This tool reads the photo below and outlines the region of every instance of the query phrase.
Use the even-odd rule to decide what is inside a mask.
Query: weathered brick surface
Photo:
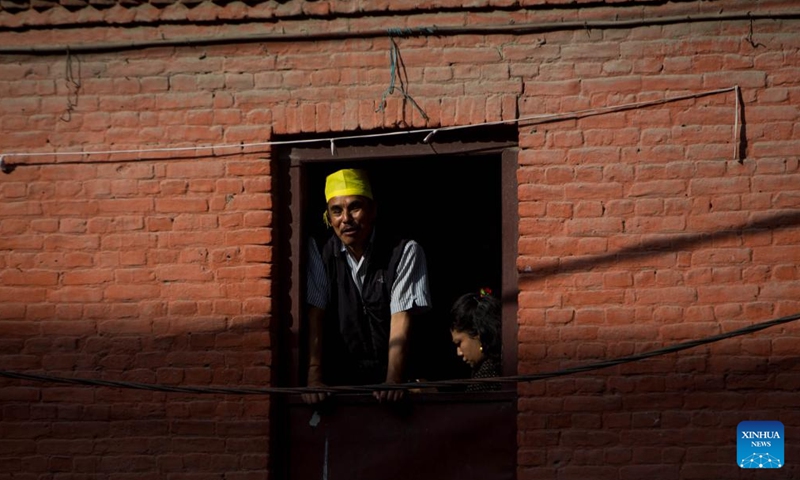
[[[73,74],[79,60],[81,88],[70,104],[66,56],[0,56],[0,152],[51,152],[264,142],[278,135],[461,125],[583,110],[740,86],[744,107],[744,160],[733,159],[734,92],[616,113],[519,127],[519,345],[519,373],[533,373],[647,351],[800,311],[800,51],[800,22],[777,20],[748,22],[716,22],[510,35],[467,35],[398,39],[413,96],[431,120],[394,95],[376,112],[389,80],[388,41],[384,38],[160,48],[72,56]],[[194,151],[105,155],[94,159],[143,161],[81,165],[82,155],[57,158],[70,164],[20,167],[0,179],[0,369],[181,385],[267,385],[272,379],[271,339],[273,271],[273,188],[271,153],[266,147],[236,155],[238,148],[215,147],[215,159]],[[642,362],[580,375],[519,385],[518,478],[740,478],[733,445],[736,423],[747,418],[783,420],[789,438],[797,437],[798,327],[787,326]],[[46,472],[79,478],[104,478],[122,470],[143,478],[268,477],[269,401],[262,398],[185,395],[44,385],[0,379],[0,478],[32,478]],[[248,14],[292,19],[288,33],[318,28],[306,15],[326,17],[330,29],[358,31],[437,24],[455,26],[620,18],[717,12],[699,1],[640,6],[547,7],[575,2],[470,2],[476,11],[437,13],[424,2],[264,2]],[[42,15],[3,5],[2,25],[98,21],[151,23],[177,15],[177,6],[86,7],[74,12],[41,1]],[[120,31],[100,28],[70,30],[71,41],[88,43],[200,35],[252,33],[257,29],[248,23],[238,26],[165,25]],[[0,32],[2,46],[63,43],[64,30]],[[241,17],[243,5],[216,6],[204,1],[182,15],[194,20]],[[728,11],[789,10],[795,2],[730,1]],[[368,15],[416,8],[421,16]],[[46,157],[5,159],[14,162],[54,161]],[[797,458],[798,450],[787,441],[787,459]],[[464,2],[435,2],[442,7],[461,7]]]
[[[521,229],[519,265],[521,269],[520,323],[535,328],[520,338],[520,369],[538,371],[647,350],[728,331],[755,321],[797,312],[799,304],[786,289],[796,288],[798,252],[793,250],[798,233],[798,203],[785,208],[780,202],[796,190],[796,152],[789,152],[799,131],[781,127],[784,115],[796,122],[800,110],[771,85],[795,60],[754,68],[754,59],[771,51],[767,44],[754,48],[743,41],[733,24],[676,41],[660,36],[642,40],[635,29],[619,40],[618,52],[632,64],[651,60],[666,69],[684,55],[691,55],[690,67],[680,76],[629,71],[620,62],[615,51],[592,50],[586,45],[568,45],[573,69],[583,71],[578,88],[563,81],[554,82],[560,103],[578,103],[570,96],[587,97],[591,106],[740,84],[746,104],[747,158],[742,162],[733,161],[731,96],[723,95],[631,112],[522,130],[520,142],[537,150],[523,151],[520,171]],[[792,326],[763,333],[767,339],[747,337],[582,377],[599,382],[593,390],[579,391],[569,382],[546,382],[547,389],[521,402],[519,469],[521,478],[705,478],[718,475],[738,477],[731,438],[741,418],[788,418],[780,380],[798,376],[777,366],[778,359],[793,355],[798,328]],[[593,423],[584,422],[593,410],[628,415],[631,423],[617,424],[604,417]],[[521,103],[521,115],[533,114],[554,104],[534,96]],[[600,239],[597,250],[581,255],[576,240]],[[568,417],[556,431],[546,424],[554,412]],[[599,172],[587,182],[576,179],[578,170]],[[665,419],[685,415],[677,431]],[[546,91],[548,82],[536,81],[536,91]],[[582,464],[603,470],[581,472]],[[570,452],[567,459],[554,457],[560,451]],[[774,35],[776,49],[786,48]],[[594,61],[610,67],[592,69]],[[554,409],[550,400],[563,399]],[[652,372],[653,384],[644,383]],[[779,136],[774,146],[768,137]]]

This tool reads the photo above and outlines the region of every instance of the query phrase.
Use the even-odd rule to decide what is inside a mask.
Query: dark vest
[[[334,234],[321,249],[321,257],[326,270],[330,292],[329,302],[326,312],[323,336],[323,380],[330,385],[351,385],[384,383],[388,365],[388,345],[391,313],[390,309],[391,289],[399,262],[408,240],[383,242],[377,234],[364,255],[366,273],[361,296],[352,278],[351,273],[341,241]]]

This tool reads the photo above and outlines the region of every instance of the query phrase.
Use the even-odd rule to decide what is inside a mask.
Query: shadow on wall
[[[519,274],[521,278],[541,276],[548,274],[562,274],[589,270],[594,267],[606,265],[628,259],[653,257],[669,252],[677,252],[692,247],[710,244],[716,241],[751,235],[769,231],[791,228],[800,225],[800,211],[789,211],[776,214],[765,214],[760,218],[742,226],[710,232],[679,234],[662,234],[656,239],[640,241],[636,246],[621,249],[615,252],[601,255],[589,255],[573,258],[546,260],[540,265],[522,268]]]
[[[564,464],[579,462],[579,455],[604,454],[608,445],[676,449],[675,456],[687,455],[680,445],[690,437],[695,445],[718,448],[719,464],[734,456],[733,447],[718,441],[749,412],[786,412],[784,420],[794,425],[790,410],[796,406],[799,359],[795,346],[754,338],[730,350],[724,342],[666,358],[655,358],[601,372],[521,384],[518,417],[521,449],[532,448],[536,438],[559,438]],[[68,472],[74,474],[111,474],[121,470],[146,474],[247,472],[257,478],[268,478],[271,398],[260,396],[203,395],[41,384],[0,379],[0,426],[3,447],[0,451],[0,473]],[[226,326],[189,314],[180,320],[172,334],[154,335],[123,333],[42,335],[27,325],[37,322],[5,322],[0,343],[0,369],[168,385],[265,386],[272,380],[271,323],[267,317],[258,316]],[[647,257],[763,232],[796,227],[800,222],[800,211],[769,214],[743,226],[714,232],[677,235],[647,241],[611,254],[570,259],[522,273],[522,277],[581,272],[630,257]],[[627,342],[622,338],[621,348],[646,349],[655,340]],[[521,454],[520,468],[536,462]],[[606,348],[605,357],[616,353]]]
[[[623,470],[634,477],[673,478],[749,478],[737,464],[736,427],[742,420],[763,419],[783,421],[789,431],[798,427],[796,386],[800,383],[800,347],[797,342],[798,326],[796,322],[758,334],[738,337],[666,355],[586,373],[520,384],[518,407],[518,470],[543,478],[559,478],[563,475],[589,479],[598,472],[609,478],[623,478]],[[570,300],[588,292],[572,275],[607,271],[605,267],[618,267],[627,273],[645,264],[648,271],[660,270],[648,263],[657,256],[717,248],[746,250],[750,254],[741,262],[748,267],[763,260],[763,265],[788,265],[795,269],[796,242],[790,231],[782,245],[774,240],[778,233],[800,226],[800,210],[756,213],[750,222],[713,231],[657,236],[607,254],[544,260],[520,271],[520,282],[562,281],[564,293],[563,306],[551,308],[563,319],[536,317],[536,326],[520,325],[520,374],[532,374],[647,352],[681,341],[699,339],[780,315],[780,311],[798,307],[796,272],[786,282],[754,273],[751,279],[716,282],[709,274],[688,288],[696,297],[673,298],[670,281],[686,277],[667,276],[664,285],[654,285],[653,292],[664,286],[667,293],[644,302],[620,294],[615,304],[601,296],[628,290],[638,295],[647,289],[635,283],[602,292],[596,302],[602,306],[570,305]],[[784,475],[796,476],[799,469],[787,461],[800,453],[796,446],[787,445]],[[597,316],[576,314],[581,308],[603,312]],[[682,275],[690,265],[664,267]],[[737,298],[743,281],[751,299]],[[721,257],[717,266],[723,270],[733,264]],[[761,234],[772,238],[752,241]],[[608,312],[617,309],[613,320]]]
[[[580,364],[638,354],[682,341],[695,340],[744,326],[743,321],[765,321],[777,316],[797,313],[800,303],[794,293],[799,290],[795,282],[770,281],[766,266],[778,264],[794,265],[791,252],[778,245],[774,251],[757,254],[768,260],[765,268],[751,274],[752,280],[715,281],[709,266],[713,253],[706,252],[701,274],[685,285],[687,266],[661,267],[648,265],[649,258],[685,252],[695,255],[698,249],[734,239],[742,240],[731,248],[746,251],[748,257],[741,261],[751,266],[753,252],[769,246],[747,246],[747,237],[794,228],[800,225],[800,210],[760,214],[756,220],[741,226],[710,232],[663,235],[608,254],[546,259],[520,272],[520,282],[548,280],[559,275],[578,275],[593,271],[608,272],[603,267],[621,268],[623,272],[637,271],[658,272],[675,273],[656,285],[652,279],[641,282],[650,284],[641,286],[631,279],[624,285],[593,290],[573,285],[561,289],[560,306],[548,307],[547,315],[553,315],[540,328],[520,333],[520,369],[528,373],[560,369],[564,362]],[[771,344],[769,339],[747,336],[742,339],[722,341],[703,348],[721,352],[736,361],[750,362],[740,356],[753,354],[755,359],[766,362],[770,355],[792,355],[800,352],[788,344]],[[647,365],[669,358],[668,363],[675,366],[676,359],[672,355],[621,366],[634,372],[638,365]],[[729,253],[724,253],[712,263],[721,269],[730,266]],[[740,342],[752,342],[760,346],[739,346]],[[697,349],[691,349],[681,355],[696,355]],[[582,281],[564,277],[566,284]],[[578,301],[596,294],[582,305]],[[656,310],[664,312],[660,317],[653,316]],[[786,324],[781,331],[793,328],[792,324]],[[737,345],[732,351],[728,344]]]
[[[246,473],[252,478],[268,478],[271,401],[268,396],[170,393],[142,390],[43,383],[0,378],[0,429],[2,436],[0,454],[0,475],[36,475],[45,472],[97,477],[125,472],[162,478],[169,475]],[[7,331],[0,342],[0,369],[65,377],[75,377],[176,386],[183,385],[245,387],[262,387],[269,384],[271,372],[270,340],[265,317],[254,317],[250,320],[218,331],[202,328],[193,331],[190,317],[184,320],[184,332],[159,335],[112,333],[74,336],[66,334],[28,335]]]

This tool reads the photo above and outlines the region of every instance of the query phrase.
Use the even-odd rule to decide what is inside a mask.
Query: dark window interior
[[[468,376],[469,372],[465,364],[456,356],[449,334],[449,309],[459,295],[486,287],[500,293],[502,240],[500,193],[500,155],[494,155],[417,157],[410,159],[390,159],[316,163],[307,167],[307,207],[303,221],[309,234],[326,235],[326,228],[322,222],[322,214],[325,209],[324,189],[325,177],[340,168],[363,168],[369,172],[378,209],[376,228],[416,240],[425,250],[428,265],[433,307],[430,312],[414,320],[408,369],[412,378],[440,379]]]

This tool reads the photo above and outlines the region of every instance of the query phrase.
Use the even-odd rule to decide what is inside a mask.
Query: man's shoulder
[[[391,240],[387,240],[384,248],[386,251],[391,252],[391,256],[398,259],[407,257],[411,255],[417,256],[424,253],[421,244],[414,239],[408,238],[396,238]]]
[[[382,232],[377,232],[375,238],[376,242],[391,248],[399,248],[397,247],[407,248],[410,246],[413,248],[420,248],[420,244],[413,238],[395,234],[385,234]]]
[[[402,245],[403,250],[404,254],[408,255],[410,254],[419,255],[424,254],[424,248],[420,243],[413,239],[406,239]]]
[[[420,248],[421,250],[422,246],[416,240],[412,239],[407,239],[405,240],[405,244],[406,248]]]
[[[331,255],[335,255],[337,251],[341,249],[341,245],[337,236],[331,233],[312,236],[310,241],[316,245],[317,249],[321,256],[326,257]]]
[[[424,253],[423,248],[416,240],[412,239],[407,239],[402,245],[398,245],[398,248],[402,247],[402,251],[404,256],[415,255],[413,256],[418,256]]]

